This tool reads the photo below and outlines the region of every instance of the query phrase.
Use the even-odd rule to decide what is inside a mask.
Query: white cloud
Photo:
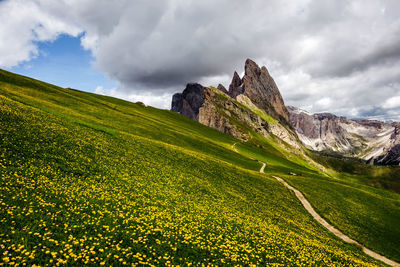
[[[90,35],[87,33],[85,33],[81,38],[81,44],[84,49],[89,50],[90,50],[95,54],[98,49],[98,36],[94,35]]]
[[[171,105],[172,93],[155,94],[152,92],[141,91],[137,91],[131,92],[126,90],[120,86],[119,84],[120,88],[105,88],[102,86],[97,86],[94,91],[94,93],[102,95],[110,96],[118,98],[127,100],[133,102],[137,102],[139,101],[144,103],[147,105],[160,108],[166,109],[170,109]]]
[[[332,100],[328,97],[324,97],[320,99],[314,104],[316,105],[318,109],[325,110],[331,106],[332,102]]]
[[[400,107],[400,94],[399,96],[395,96],[388,99],[387,99],[383,105],[383,108],[387,109],[398,108]]]
[[[232,79],[232,75],[230,75],[224,74],[226,75],[221,75],[206,77],[201,78],[199,81],[194,81],[207,86],[212,86],[217,87],[219,83],[220,84],[224,85],[227,89]]]
[[[106,89],[102,86],[97,86],[94,91],[94,93],[104,95],[109,95],[111,91],[111,89]]]
[[[47,41],[53,41],[61,34],[66,34],[76,36],[82,31],[76,24],[69,22],[64,19],[43,10],[39,1],[32,1],[14,0],[12,1],[4,1],[0,3],[0,16],[1,20],[0,27],[0,67],[9,67],[17,65],[24,61],[28,61],[37,56],[39,52],[37,46],[36,42]]]
[[[151,92],[141,92],[139,93],[135,93],[128,95],[128,97],[124,98],[130,101],[135,102],[139,101],[145,103],[145,104],[150,106],[157,107],[165,109],[170,109],[171,105],[172,93],[169,93],[155,94]]]

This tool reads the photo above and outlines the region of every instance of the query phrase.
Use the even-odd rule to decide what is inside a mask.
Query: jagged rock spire
[[[229,87],[229,95],[234,98],[236,98],[236,96],[243,93],[242,80],[236,71],[235,71],[233,76],[232,81]]]
[[[289,113],[286,108],[283,100],[278,88],[269,73],[266,67],[259,67],[255,62],[248,58],[245,63],[245,73],[243,78],[241,79],[236,71],[235,72],[229,90],[229,95],[234,98],[241,94],[245,95],[258,107],[264,110],[269,114],[282,122],[286,122],[287,125],[291,125],[289,121]]]
[[[285,105],[281,95],[277,86],[273,79],[270,75],[266,67],[264,65],[261,69],[253,60],[247,59],[245,65],[245,74],[242,80],[243,81],[244,93],[255,105],[264,110],[271,115],[281,121],[285,121],[289,123],[289,113]]]

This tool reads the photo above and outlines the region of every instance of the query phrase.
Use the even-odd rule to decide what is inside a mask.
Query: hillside
[[[220,265],[265,265],[270,264],[295,265],[383,265],[365,254],[358,247],[344,243],[314,221],[294,195],[271,175],[278,175],[300,190],[320,214],[333,225],[352,238],[393,260],[400,261],[400,195],[392,191],[397,181],[383,176],[393,170],[388,167],[372,167],[373,177],[367,173],[357,174],[345,166],[333,171],[329,160],[315,156],[290,153],[290,146],[273,137],[268,138],[247,127],[252,141],[242,141],[171,111],[161,110],[117,99],[59,87],[0,70],[0,167],[2,171],[0,181],[0,245],[1,261],[6,264],[75,265],[89,264],[98,265],[124,264],[173,265],[205,264]],[[271,122],[282,120],[278,115],[260,114]],[[324,174],[312,161],[324,164],[327,170]],[[237,129],[247,128],[245,124],[237,122]],[[262,162],[267,163],[263,173],[259,173]],[[287,175],[293,171],[297,176]],[[215,88],[208,92],[217,92]],[[386,187],[390,190],[375,187]]]

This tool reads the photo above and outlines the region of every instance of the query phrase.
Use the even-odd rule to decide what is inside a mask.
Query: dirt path
[[[389,259],[365,247],[356,241],[347,236],[330,224],[324,219],[316,212],[308,201],[301,192],[294,188],[281,178],[276,176],[271,176],[283,184],[289,189],[292,190],[305,208],[312,216],[316,220],[320,223],[327,229],[341,239],[346,242],[361,247],[364,253],[368,255],[389,265],[393,266],[400,267],[400,264]],[[264,173],[264,169],[266,165],[264,162],[260,170],[260,173]]]
[[[260,173],[264,173],[264,170],[266,166],[266,163],[262,162],[261,163],[263,164],[261,168],[260,169]]]
[[[237,143],[235,143],[231,146],[232,148],[235,152],[239,153],[235,146]]]

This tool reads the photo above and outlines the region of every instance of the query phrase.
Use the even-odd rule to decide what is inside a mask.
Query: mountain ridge
[[[296,131],[299,138],[306,147],[313,150],[323,152],[333,152],[345,156],[361,158],[372,164],[389,165],[400,165],[400,155],[399,151],[400,145],[400,123],[396,122],[388,123],[375,120],[358,120],[348,119],[342,116],[337,116],[331,113],[319,113],[313,114],[295,107],[289,106],[288,109],[290,113],[291,121]]]

